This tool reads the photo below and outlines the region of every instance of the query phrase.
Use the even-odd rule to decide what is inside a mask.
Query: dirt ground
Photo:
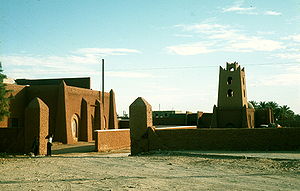
[[[153,152],[148,155],[134,156],[129,156],[129,150],[101,153],[92,152],[94,149],[93,143],[87,144],[82,144],[78,145],[54,145],[53,157],[32,157],[21,155],[14,156],[10,155],[2,155],[0,159],[0,190],[300,190],[300,153],[258,153],[246,153],[196,152],[187,151],[167,152]]]

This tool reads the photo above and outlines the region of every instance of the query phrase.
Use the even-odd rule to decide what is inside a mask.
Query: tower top
[[[244,68],[241,69],[241,66],[236,62],[230,63],[226,62],[226,67],[225,69],[221,67],[220,68],[219,82],[218,103],[218,107],[220,107],[226,109],[239,108],[243,108],[244,106],[248,107],[247,100],[246,92],[245,73]]]
[[[241,69],[241,68],[238,63],[239,62],[235,62],[231,63],[226,62],[226,69],[225,69],[221,67],[223,70],[228,71],[235,71],[240,70],[244,71],[244,68]]]

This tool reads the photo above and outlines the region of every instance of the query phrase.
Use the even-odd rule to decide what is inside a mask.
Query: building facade
[[[102,103],[102,92],[89,89],[89,80],[79,78],[67,79],[52,79],[38,80],[32,85],[27,85],[7,84],[7,88],[13,91],[7,96],[11,96],[10,105],[10,116],[0,122],[0,137],[2,132],[8,132],[8,129],[13,129],[12,132],[18,132],[20,137],[26,139],[26,135],[21,132],[25,132],[26,124],[28,124],[28,119],[26,119],[26,109],[31,101],[37,98],[49,108],[48,114],[42,114],[47,115],[49,124],[48,133],[54,135],[54,141],[71,144],[81,141],[92,141],[95,137],[94,130],[114,129],[118,128],[115,100],[115,96],[113,90],[104,93],[104,103]],[[71,85],[67,85],[65,81],[72,81]],[[2,140],[0,147],[4,144],[5,140]],[[80,87],[76,87],[75,84],[81,84]],[[26,84],[23,79],[22,83]]]

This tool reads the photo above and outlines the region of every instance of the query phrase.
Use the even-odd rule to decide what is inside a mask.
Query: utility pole
[[[104,59],[102,59],[102,101],[103,113],[104,111]]]

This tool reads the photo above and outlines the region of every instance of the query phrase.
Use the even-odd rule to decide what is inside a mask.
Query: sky
[[[0,59],[5,74],[13,79],[24,78],[34,79],[45,78],[82,77],[91,77],[92,89],[101,90],[101,59],[105,59],[105,91],[115,90],[116,96],[117,111],[119,115],[129,111],[129,105],[138,97],[143,97],[151,104],[153,110],[201,111],[212,112],[213,107],[217,102],[219,66],[225,67],[227,62],[237,61],[246,70],[246,84],[248,100],[261,101],[274,101],[281,105],[288,105],[295,113],[300,113],[300,0],[249,0],[226,0],[153,0],[149,1],[131,0],[22,0],[0,0]]]

